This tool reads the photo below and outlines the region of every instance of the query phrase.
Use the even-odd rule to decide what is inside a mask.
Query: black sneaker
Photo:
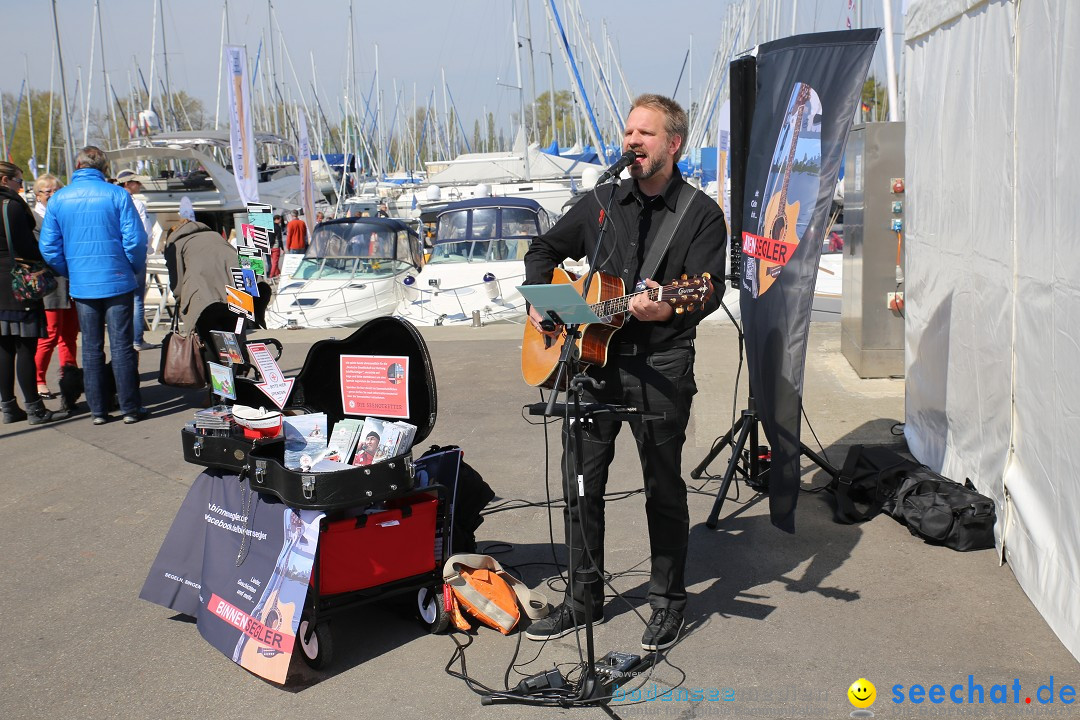
[[[660,608],[655,610],[644,632],[641,643],[642,648],[648,651],[655,651],[669,648],[677,641],[684,622],[683,616],[679,612],[665,608]]]
[[[572,609],[564,603],[553,609],[551,613],[546,617],[533,622],[528,628],[525,635],[528,639],[536,641],[544,641],[560,638],[584,626],[585,620],[584,616],[575,618]],[[593,620],[593,624],[600,624],[604,620],[602,612]]]

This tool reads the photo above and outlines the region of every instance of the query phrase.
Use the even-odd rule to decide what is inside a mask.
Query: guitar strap
[[[640,279],[651,278],[655,279],[654,276],[688,208],[693,201],[697,190],[689,184],[684,182],[680,189],[676,204],[675,212],[665,214],[657,233],[641,267]]]

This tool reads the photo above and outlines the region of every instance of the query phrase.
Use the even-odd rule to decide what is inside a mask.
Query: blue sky
[[[357,89],[368,94],[375,72],[377,43],[379,73],[385,113],[391,112],[395,84],[404,103],[411,108],[414,92],[421,106],[434,90],[441,110],[442,71],[459,111],[468,125],[485,110],[507,118],[518,106],[515,71],[511,41],[511,0],[353,0]],[[647,92],[673,93],[692,36],[693,59],[676,98],[685,104],[691,80],[696,94],[703,90],[717,48],[727,0],[580,0],[584,15],[598,41],[604,24],[631,94]],[[274,45],[278,45],[277,26],[284,28],[284,42],[293,67],[282,53],[276,60],[278,84],[296,98],[298,82],[309,95],[313,61],[320,98],[328,114],[338,105],[346,81],[348,0],[272,0],[275,17]],[[163,18],[170,79],[174,90],[182,89],[202,100],[213,118],[224,0],[165,0]],[[0,79],[1,91],[16,94],[29,66],[30,85],[39,90],[48,89],[53,38],[51,0],[0,0],[4,19],[6,68]],[[137,83],[136,62],[149,83],[154,0],[100,0],[106,69],[117,94],[126,96],[130,78]],[[69,94],[73,92],[81,68],[83,89],[89,72],[94,0],[56,0]],[[246,45],[252,63],[261,37],[270,23],[267,0],[228,0],[232,43]],[[847,0],[799,0],[798,32],[841,28]],[[545,0],[530,0],[537,94],[548,90],[548,42]],[[99,108],[104,106],[102,65],[96,41],[90,103]],[[863,23],[880,25],[880,2],[865,2]],[[555,50],[555,89],[569,88],[561,55]],[[163,71],[163,45],[159,22],[154,68],[158,88]],[[527,55],[521,55],[526,98],[531,95]],[[782,23],[787,32],[794,0],[785,0]],[[519,35],[527,33],[523,2],[519,0]]]

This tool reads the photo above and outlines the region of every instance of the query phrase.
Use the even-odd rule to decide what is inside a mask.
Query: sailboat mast
[[[52,6],[56,51],[60,74],[62,99],[61,105],[65,139],[65,168],[69,176],[73,171],[73,164],[74,154],[72,144],[70,121],[67,104],[66,83],[64,75],[62,55],[60,43],[56,7],[56,0],[52,0]]]
[[[383,109],[379,65],[379,47],[376,42],[374,46],[375,56],[375,120],[376,124],[375,141],[377,145],[374,155],[374,159],[377,164],[376,173],[376,182],[382,179],[386,166],[386,159],[383,140]]]
[[[445,68],[441,68],[441,72],[444,104],[444,114],[446,125],[447,151],[447,159],[451,159],[456,155],[455,150],[455,145],[451,135],[453,128],[449,110],[449,106],[447,96],[447,87],[445,77]]]
[[[98,25],[99,11],[99,0],[95,0],[93,12],[93,17],[91,25],[92,35],[91,33],[90,49],[89,68],[87,77],[85,97],[85,110],[83,116],[83,146],[88,145],[89,119],[91,96],[92,81],[94,66],[94,47]]]
[[[49,102],[47,139],[46,142],[46,160],[45,169],[47,173],[51,173],[51,158],[53,137],[54,105],[54,86],[56,55],[57,46],[55,38],[54,39],[50,63]]]
[[[532,110],[533,138],[535,142],[540,142],[539,123],[537,116],[536,109],[537,87],[536,82],[532,31],[531,22],[531,9],[528,0],[525,0],[526,20],[526,28],[528,48],[529,69],[531,97],[530,102]]]
[[[29,68],[27,56],[24,53],[24,64],[28,90],[27,101],[31,148],[31,162],[33,166],[30,170],[32,176],[36,179],[38,173],[35,136],[32,106],[32,101],[33,91],[29,89]]]
[[[173,121],[173,130],[179,130],[179,119],[176,112],[170,78],[165,27],[164,24],[164,9],[162,4],[160,16],[162,39],[163,63],[165,80],[166,104]]]
[[[556,118],[556,102],[554,78],[554,63],[553,58],[554,48],[552,42],[552,34],[551,23],[547,23],[548,52],[549,60],[549,95],[550,117],[552,139],[558,143],[559,139],[557,131]]]
[[[693,65],[693,34],[691,33],[689,38],[688,61],[688,87],[686,111],[688,118],[688,126],[692,126],[693,114],[693,79],[692,75]]]
[[[891,0],[882,0],[884,20],[884,33],[885,39],[887,83],[889,118],[891,122],[899,121],[899,106],[893,42],[893,22]]]
[[[102,25],[102,15],[99,11],[97,14],[99,47],[103,77],[103,88],[105,95],[105,102],[109,109],[114,132],[114,141],[118,148],[120,144],[120,139],[115,106],[110,100],[109,95],[111,86],[105,60],[104,49],[105,46]]]
[[[520,110],[519,127],[524,138],[526,125],[524,95],[521,75],[520,56],[518,45],[517,5],[515,1],[512,5],[512,22],[513,44],[516,73],[516,80],[519,92],[519,106]],[[531,182],[531,176],[529,158],[528,138],[525,138],[523,156],[525,181]]]
[[[221,28],[221,38],[218,48],[219,62],[217,74],[217,87],[215,103],[215,114],[214,129],[218,131],[220,116],[220,108],[222,76],[222,71],[224,56],[224,47],[227,42],[227,24],[228,4],[227,0],[225,0],[223,8]]]
[[[153,113],[154,76],[155,72],[156,52],[157,24],[158,4],[156,1],[153,6],[152,27],[151,54],[151,62],[149,74],[149,82],[146,87],[147,99],[147,110]],[[146,127],[148,135],[150,127]]]

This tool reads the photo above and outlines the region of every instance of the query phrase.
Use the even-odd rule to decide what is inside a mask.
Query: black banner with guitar
[[[195,480],[169,531],[139,597],[196,618],[199,631],[210,644],[248,670],[276,683],[284,683],[294,647],[299,651],[297,632],[307,593],[323,513],[310,510],[298,510],[254,492],[247,481],[219,471],[207,471]]]
[[[873,29],[794,36],[759,46],[756,93],[744,187],[741,286],[741,303],[751,389],[773,455],[769,481],[771,521],[779,528],[794,533],[794,515],[800,483],[800,415],[806,346],[814,288],[828,217],[848,135],[880,30]]]

